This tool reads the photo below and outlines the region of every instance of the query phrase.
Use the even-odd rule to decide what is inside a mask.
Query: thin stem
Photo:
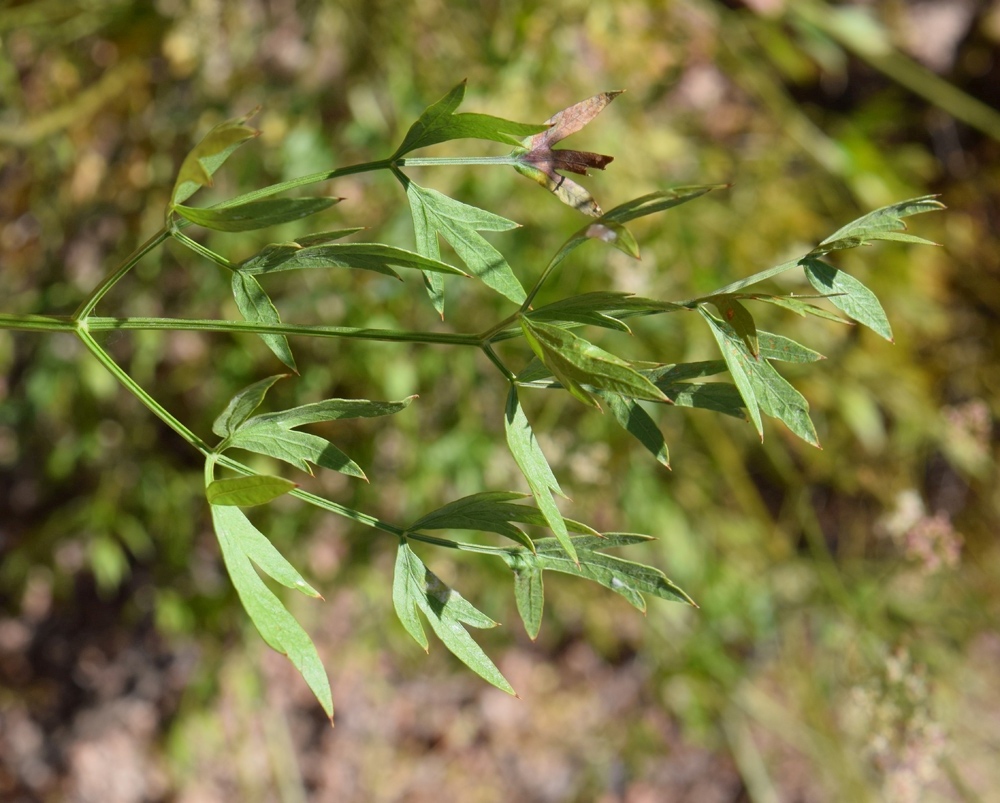
[[[197,242],[181,232],[180,230],[175,230],[171,232],[174,239],[187,247],[194,252],[208,259],[223,268],[231,272],[235,271],[233,264],[229,260]]]
[[[509,381],[513,381],[516,377],[504,364],[496,354],[490,345],[487,343],[482,346],[482,350],[486,355]]]
[[[140,246],[111,274],[90,294],[73,315],[73,320],[83,320],[87,318],[106,293],[137,264],[140,259],[167,239],[170,235],[166,228],[162,228]]]
[[[225,208],[265,198],[282,192],[344,176],[390,168],[392,163],[388,160],[379,160],[335,169],[312,174],[283,182],[243,194],[217,204],[212,207],[218,209]]]
[[[0,330],[31,331],[72,332],[77,331],[77,323],[68,316],[23,315],[0,313]]]
[[[521,313],[528,311],[535,297],[554,270],[565,258],[574,249],[588,239],[574,234],[559,250],[550,261],[528,294],[520,309]]]
[[[343,327],[319,325],[274,324],[243,321],[134,317],[115,318],[107,317],[95,317],[86,321],[89,331],[146,330],[171,330],[233,332],[367,340],[480,347],[480,341],[476,335],[455,333]]]
[[[171,414],[130,377],[125,370],[108,355],[85,328],[86,322],[81,322],[76,331],[77,336],[105,368],[127,389],[158,417],[193,447],[207,457],[212,454],[212,449],[202,440]]]
[[[513,165],[519,162],[517,158],[510,155],[487,157],[481,156],[457,157],[400,158],[391,163],[394,167],[401,167],[457,166],[464,165]]]

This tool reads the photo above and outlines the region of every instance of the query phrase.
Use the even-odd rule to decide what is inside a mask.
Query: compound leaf
[[[465,625],[478,628],[492,628],[498,624],[473,606],[456,591],[448,586],[429,570],[412,550],[406,540],[402,539],[398,550],[393,581],[393,602],[397,615],[407,632],[426,650],[429,645],[417,612],[424,615],[436,634],[451,652],[477,674],[493,685],[512,695],[516,695],[513,689],[494,664],[471,637]]]

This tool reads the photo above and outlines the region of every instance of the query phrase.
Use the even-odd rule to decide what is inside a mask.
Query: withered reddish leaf
[[[514,151],[520,161],[515,167],[519,172],[545,186],[563,202],[590,216],[600,216],[601,210],[589,191],[556,171],[563,170],[586,176],[590,168],[603,169],[612,161],[613,157],[596,153],[566,149],[553,149],[553,145],[581,129],[593,119],[616,97],[623,91],[619,90],[600,94],[565,109],[552,116],[546,123],[550,126],[547,130],[526,138],[522,143],[522,148]]]

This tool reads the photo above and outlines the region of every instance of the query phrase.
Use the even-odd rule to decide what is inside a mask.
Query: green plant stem
[[[22,315],[0,313],[0,330],[29,331],[76,332],[78,327],[76,322],[68,316]]]
[[[161,228],[122,262],[120,266],[101,283],[84,301],[73,315],[73,320],[83,320],[87,318],[106,293],[138,263],[141,258],[165,241],[170,235],[166,228]]]
[[[507,368],[488,343],[483,345],[482,346],[482,350],[490,360],[501,372],[509,381],[513,382],[515,375]]]
[[[227,259],[208,248],[195,241],[183,233],[178,229],[174,229],[171,233],[172,237],[180,243],[184,245],[194,252],[213,262],[223,268],[231,272],[235,271],[233,264]]]
[[[130,377],[127,372],[112,359],[108,353],[103,350],[86,328],[86,322],[81,322],[75,333],[88,349],[110,373],[151,411],[193,447],[207,457],[212,454],[212,448],[171,414]]]
[[[174,330],[277,334],[298,336],[354,339],[380,341],[467,346],[479,348],[482,343],[476,335],[444,332],[432,332],[343,327],[319,325],[273,324],[243,321],[165,318],[127,317],[123,318],[95,317],[86,321],[89,331],[146,330]]]
[[[513,165],[516,160],[510,156],[497,156],[495,157],[438,157],[385,159],[353,165],[303,176],[243,194],[215,205],[214,208],[224,208],[257,200],[283,192],[321,182],[350,175],[400,167],[457,166],[470,165]]]

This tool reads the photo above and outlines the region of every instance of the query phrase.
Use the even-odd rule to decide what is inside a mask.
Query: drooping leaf
[[[216,532],[224,530],[233,543],[262,571],[274,580],[287,587],[299,591],[309,597],[322,599],[321,596],[281,554],[266,536],[261,533],[238,507],[214,505],[211,511]]]
[[[850,321],[820,307],[803,301],[796,297],[759,294],[749,294],[747,297],[787,309],[803,317],[809,315],[839,323],[853,325]]]
[[[549,126],[519,123],[487,115],[470,113],[454,114],[465,96],[466,84],[464,80],[447,93],[444,97],[424,110],[408,131],[403,141],[389,160],[395,160],[414,150],[447,141],[469,138],[488,140],[514,145],[523,137],[545,130]]]
[[[171,193],[171,205],[182,204],[201,187],[209,187],[213,185],[213,175],[236,149],[244,142],[259,135],[259,131],[244,125],[248,120],[258,112],[257,108],[247,115],[227,121],[216,126],[188,153],[183,162]]]
[[[515,492],[482,492],[456,500],[425,515],[407,527],[406,532],[441,529],[455,529],[493,532],[522,544],[529,549],[533,549],[531,538],[511,522],[547,527],[548,522],[539,509],[531,505],[513,504],[513,500],[522,499],[527,495]],[[568,519],[563,519],[568,530],[575,533],[598,534],[582,523]]]
[[[755,322],[749,311],[737,300],[731,295],[713,297],[712,302],[722,316],[742,339],[751,354],[756,358],[759,354],[758,336]]]
[[[415,396],[398,402],[374,402],[366,400],[331,399],[277,412],[263,414],[244,419],[229,435],[221,448],[239,448],[279,459],[311,474],[310,463],[362,479],[367,479],[361,468],[338,448],[322,437],[292,430],[298,426],[347,418],[374,417],[393,414],[407,407]]]
[[[217,418],[213,424],[213,432],[220,437],[229,437],[245,420],[249,418],[261,403],[269,389],[278,381],[287,375],[275,375],[256,382],[239,391],[230,401],[225,409]]]
[[[292,270],[326,268],[344,268],[368,270],[397,278],[402,278],[388,266],[420,270],[428,272],[467,276],[464,271],[432,258],[403,249],[376,243],[355,243],[337,244],[324,243],[298,248],[288,244],[269,246],[238,266],[239,272],[249,274],[265,274]]]
[[[270,298],[255,278],[235,270],[232,275],[232,289],[237,306],[246,321],[254,323],[276,324],[280,323],[279,313]],[[297,374],[297,367],[287,339],[284,335],[268,333],[260,333],[258,335],[279,360]]]
[[[793,433],[812,445],[819,446],[818,438],[808,412],[809,406],[804,397],[779,375],[767,359],[752,355],[741,337],[728,323],[714,317],[699,307],[702,314],[708,321],[742,397],[752,417],[756,412],[755,425],[762,436],[762,428],[759,424],[759,411],[783,421]],[[750,410],[752,403],[758,410]]]
[[[493,628],[498,624],[482,613],[430,571],[410,548],[406,540],[401,538],[395,566],[393,586],[393,602],[397,615],[407,632],[426,650],[429,645],[417,612],[424,614],[435,633],[453,654],[486,681],[508,693],[516,696],[514,690],[482,649],[470,636],[465,625],[480,628]]]
[[[559,542],[553,538],[537,539],[535,554],[518,546],[504,551],[503,559],[515,574],[515,594],[518,595],[518,585],[522,587],[520,595],[524,597],[526,612],[518,605],[528,633],[537,635],[541,615],[542,571],[556,571],[591,580],[621,595],[639,610],[646,611],[646,604],[643,594],[650,594],[668,600],[695,605],[688,595],[671,581],[658,569],[599,552],[598,549],[609,549],[653,540],[648,536],[623,533],[609,533],[602,536],[579,536],[571,539],[579,558],[579,563],[570,560]]]
[[[459,202],[437,191],[420,187],[401,174],[396,173],[406,190],[413,220],[417,252],[431,259],[440,260],[440,249],[437,237],[441,236],[448,242],[471,273],[490,287],[515,303],[520,304],[527,298],[524,290],[504,256],[480,235],[478,231],[507,231],[519,226],[514,222],[484,210]],[[439,313],[443,315],[443,280],[439,277],[424,273],[432,301]]]
[[[260,229],[300,219],[324,210],[339,202],[340,198],[267,198],[231,206],[202,208],[174,205],[173,210],[190,222],[210,229],[227,232],[241,232]]]
[[[622,90],[601,93],[557,113],[547,121],[548,128],[526,139],[512,153],[517,159],[515,169],[548,189],[566,204],[584,213],[595,217],[601,214],[600,208],[589,192],[575,182],[556,172],[563,170],[586,176],[591,168],[604,170],[614,157],[588,152],[552,148],[556,143],[580,130],[598,115]]]
[[[662,433],[647,412],[633,399],[627,399],[617,395],[601,392],[600,396],[607,404],[615,420],[644,446],[654,457],[657,461],[667,468],[670,468],[669,451]]]
[[[759,406],[749,374],[752,369],[751,362],[756,362],[755,358],[750,355],[742,341],[734,332],[734,337],[728,337],[727,329],[731,330],[719,320],[707,312],[704,307],[698,306],[699,311],[707,321],[722,353],[723,357],[744,402],[748,413],[760,437],[763,438],[763,428]]]
[[[720,413],[743,421],[747,420],[744,401],[737,387],[733,384],[722,382],[712,382],[694,383],[681,382],[673,384],[665,384],[657,383],[675,406],[702,409]]]
[[[911,235],[901,234],[907,228],[903,218],[921,213],[940,210],[946,207],[932,195],[928,195],[893,204],[873,211],[848,224],[824,240],[808,255],[814,257],[821,256],[832,251],[853,248],[878,240],[891,240],[922,244],[938,245],[931,241]]]
[[[508,445],[517,465],[527,481],[532,494],[548,525],[560,543],[564,545],[571,559],[576,559],[565,521],[554,500],[552,493],[564,495],[547,461],[538,444],[533,431],[520,405],[516,387],[512,385],[508,396],[505,413],[505,429]]]
[[[665,397],[648,379],[634,369],[625,361],[566,330],[552,325],[522,317],[521,322],[527,341],[536,355],[571,394],[588,405],[599,407],[593,395],[584,385],[633,398],[664,402]]]
[[[284,559],[268,551],[254,535],[248,536],[247,525],[256,532],[250,523],[233,516],[230,509],[212,505],[213,521],[225,565],[243,606],[263,639],[273,649],[288,656],[322,706],[328,717],[333,718],[332,695],[328,677],[312,641],[295,619],[266,585],[253,567],[251,560],[277,580],[307,593],[312,590],[291,567],[283,565]],[[257,533],[266,542],[266,538]]]
[[[280,477],[256,474],[212,481],[206,488],[206,498],[210,504],[218,506],[254,506],[264,504],[287,493],[297,487],[296,483]]]
[[[544,582],[542,569],[531,563],[518,560],[507,560],[514,574],[515,600],[518,612],[524,624],[527,634],[532,640],[536,639],[540,630],[544,608]]]
[[[874,293],[860,281],[826,263],[816,259],[804,259],[803,265],[806,276],[812,285],[819,291],[833,293],[829,297],[829,301],[853,319],[868,327],[887,340],[892,342],[893,338],[890,324],[880,303]]]

